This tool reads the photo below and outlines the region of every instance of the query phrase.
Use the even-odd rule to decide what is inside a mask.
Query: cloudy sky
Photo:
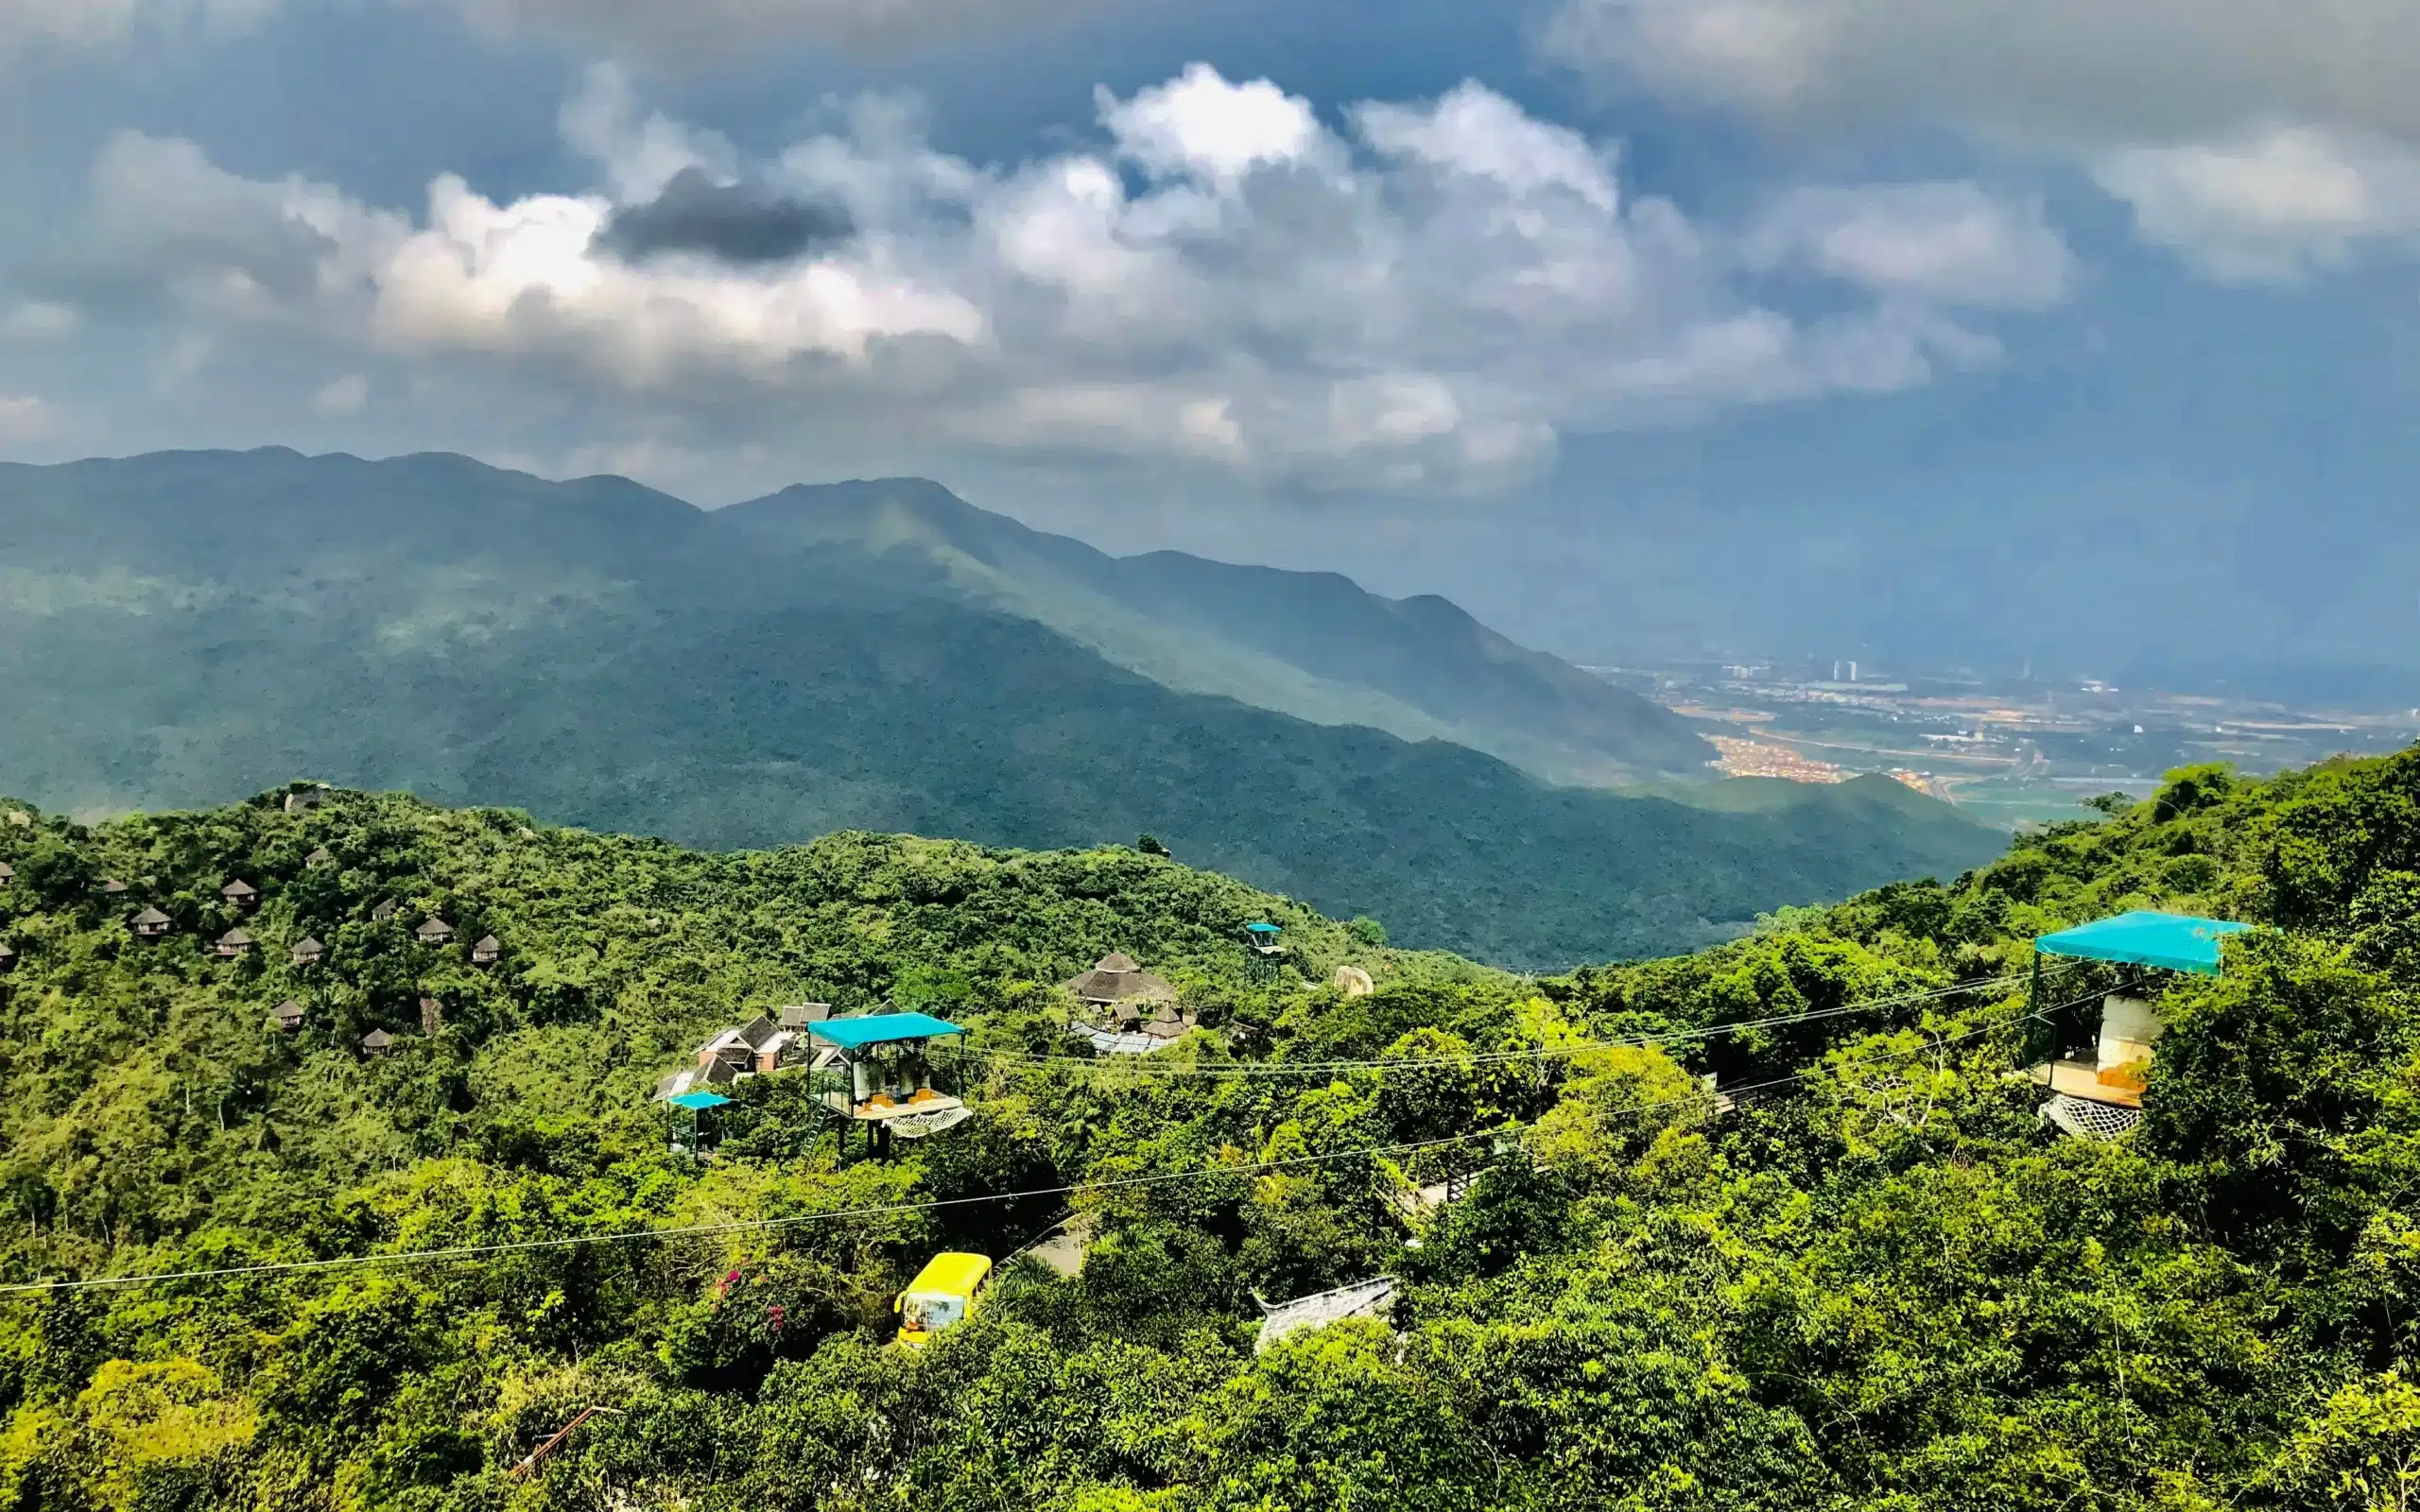
[[[553,475],[621,471],[711,506],[800,480],[909,472],[1100,543],[1343,568],[1388,591],[1445,591],[1517,633],[1582,658],[1695,646],[1983,662],[2039,655],[2077,668],[2419,662],[2420,8],[2396,0],[0,0],[0,455],[35,461],[196,444],[467,453]]]

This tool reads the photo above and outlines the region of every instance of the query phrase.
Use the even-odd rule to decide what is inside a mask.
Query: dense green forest
[[[444,455],[368,461],[267,453],[168,455],[44,468],[0,465],[0,790],[84,815],[215,805],[300,775],[724,850],[790,844],[842,829],[942,834],[1027,849],[1098,845],[1154,833],[1183,859],[1306,901],[1333,916],[1383,917],[1402,940],[1532,969],[1688,948],[1736,936],[1761,912],[1987,859],[2001,839],[1945,805],[1876,778],[1743,807],[1553,785],[1463,743],[1402,739],[1339,688],[1443,710],[1428,727],[1586,744],[1595,760],[1655,770],[1692,760],[1702,743],[1669,713],[1488,633],[1448,606],[1414,613],[1330,578],[1318,613],[1253,574],[1165,593],[1165,613],[1119,608],[1119,637],[1150,621],[1169,683],[1129,668],[1053,626],[1081,606],[1070,581],[1022,575],[1018,593],[959,580],[964,553],[899,549],[878,501],[853,514],[846,491],[711,513],[618,478],[553,483]],[[1209,619],[1260,623],[1336,695],[1339,720],[1323,723],[1195,690],[1185,668],[1226,667],[1258,688],[1292,687],[1265,652],[1244,649]],[[952,501],[958,526],[976,516],[1023,541],[1021,563],[1053,541]]]
[[[2215,768],[2175,773],[2153,799],[2031,838],[1954,884],[1898,883],[1699,954],[1529,980],[1430,954],[1134,849],[1031,855],[852,833],[794,850],[719,856],[359,794],[293,816],[274,802],[81,827],[31,813],[0,828],[11,975],[4,979],[5,1284],[546,1242],[483,1257],[0,1295],[0,1504],[20,1508],[1254,1508],[2405,1507],[2420,1473],[2420,752],[2245,782]],[[949,1071],[977,1118],[884,1162],[845,1161],[793,1075],[740,1082],[710,1163],[675,1151],[647,1089],[708,1030],[804,998],[922,1007],[970,1026]],[[2164,1022],[2139,1130],[2113,1144],[2066,1141],[2039,1125],[2019,1064],[2032,936],[2136,905],[2245,919],[2221,975],[2148,982]],[[1175,980],[1202,1026],[1147,1062],[1085,1060],[1062,1033],[1056,982],[1116,948]],[[890,1345],[891,1293],[943,1247],[1007,1260],[977,1316],[919,1353]],[[1257,1305],[1385,1273],[1399,1282],[1392,1307],[1254,1350]],[[1013,1254],[1068,1208],[1089,1241],[1074,1278]],[[2042,999],[2069,1018],[2130,969],[2063,965]],[[1264,914],[1288,927],[1292,963],[1253,975],[1236,929]],[[600,1408],[526,1477],[511,1468],[586,1408]],[[1376,993],[1347,999],[1323,984],[1344,963],[1370,971]],[[208,947],[239,920],[261,947],[231,961]],[[146,905],[169,918],[165,937],[138,941],[125,921]],[[1469,1189],[1426,1208],[1408,1194],[1458,1172]],[[328,947],[317,969],[287,964],[304,931]],[[354,1048],[372,1025],[401,1036],[383,1059]],[[491,933],[502,958],[473,966],[462,943]],[[305,1005],[298,1033],[268,1024],[285,1000]],[[444,1005],[440,1033],[418,1032],[422,996]],[[248,912],[221,899],[235,879],[263,894]]]

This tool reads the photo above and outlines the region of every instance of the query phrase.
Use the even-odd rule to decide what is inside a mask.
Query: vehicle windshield
[[[964,1317],[966,1298],[951,1294],[936,1293],[926,1294],[919,1293],[907,1296],[902,1308],[903,1327],[911,1332],[929,1332],[946,1328]]]

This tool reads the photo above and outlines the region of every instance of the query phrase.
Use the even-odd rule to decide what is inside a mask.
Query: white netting
[[[2079,1139],[2101,1143],[2115,1141],[2133,1131],[2143,1121],[2140,1109],[2086,1100],[2060,1093],[2046,1103],[2040,1114],[2044,1121]]]

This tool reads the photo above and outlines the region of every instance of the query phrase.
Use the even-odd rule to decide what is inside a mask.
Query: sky
[[[2396,0],[0,0],[0,457],[38,462],[193,445],[460,452],[552,476],[620,472],[710,507],[801,481],[910,473],[1097,544],[1345,570],[1385,593],[1443,592],[1514,635],[1587,662],[1683,654],[1795,654],[2180,679],[2420,667],[2420,8]]]

